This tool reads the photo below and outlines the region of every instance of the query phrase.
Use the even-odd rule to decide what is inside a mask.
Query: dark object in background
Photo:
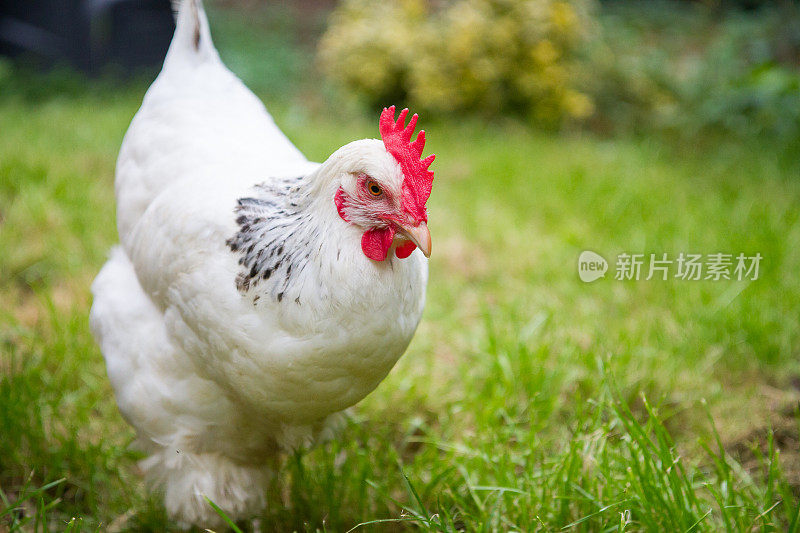
[[[0,0],[0,54],[9,56],[30,55],[48,65],[67,63],[85,72],[96,73],[108,65],[118,65],[128,72],[161,66],[175,27],[169,0]]]

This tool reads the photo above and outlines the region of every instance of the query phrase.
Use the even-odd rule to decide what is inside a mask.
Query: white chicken
[[[123,140],[116,171],[116,199],[120,242],[92,285],[91,329],[101,348],[120,411],[136,431],[147,456],[140,465],[151,486],[163,492],[168,515],[182,525],[212,526],[219,521],[206,496],[234,519],[249,517],[264,509],[264,487],[274,469],[279,452],[313,442],[339,412],[361,400],[379,384],[406,349],[419,322],[424,304],[430,243],[425,205],[431,190],[433,155],[421,160],[424,131],[412,143],[416,114],[405,127],[406,110],[394,122],[395,107],[385,109],[378,124],[382,139],[359,140],[341,147],[322,164],[310,163],[278,129],[260,101],[221,62],[211,40],[207,19],[199,0],[185,0],[179,10],[176,31],[161,72],[147,93]]]

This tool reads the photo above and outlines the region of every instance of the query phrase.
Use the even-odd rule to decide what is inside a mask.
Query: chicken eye
[[[381,196],[383,194],[383,190],[382,189],[379,185],[372,181],[371,181],[367,183],[367,188],[371,195],[375,197]]]

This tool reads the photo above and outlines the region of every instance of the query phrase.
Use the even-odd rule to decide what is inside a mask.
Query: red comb
[[[427,222],[427,217],[425,205],[431,193],[433,174],[428,168],[435,159],[435,155],[430,155],[423,160],[421,158],[425,142],[425,131],[420,131],[412,143],[411,139],[418,119],[418,114],[413,114],[406,127],[404,123],[409,110],[405,109],[401,111],[396,122],[394,121],[395,105],[383,110],[379,122],[379,131],[386,149],[397,161],[400,165],[404,175],[403,188],[403,196],[409,200],[406,204],[406,210],[419,220]]]

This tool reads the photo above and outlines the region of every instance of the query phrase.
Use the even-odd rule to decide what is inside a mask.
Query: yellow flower
[[[535,62],[541,65],[546,65],[555,62],[559,57],[559,52],[550,40],[547,39],[543,39],[536,44],[531,50],[531,56]]]
[[[594,113],[594,105],[590,97],[582,93],[569,89],[564,93],[563,104],[568,114],[575,119],[586,119]]]
[[[551,9],[552,13],[552,22],[557,28],[563,31],[571,31],[574,27],[576,25],[577,19],[576,13],[572,6],[563,1],[553,2]]]

